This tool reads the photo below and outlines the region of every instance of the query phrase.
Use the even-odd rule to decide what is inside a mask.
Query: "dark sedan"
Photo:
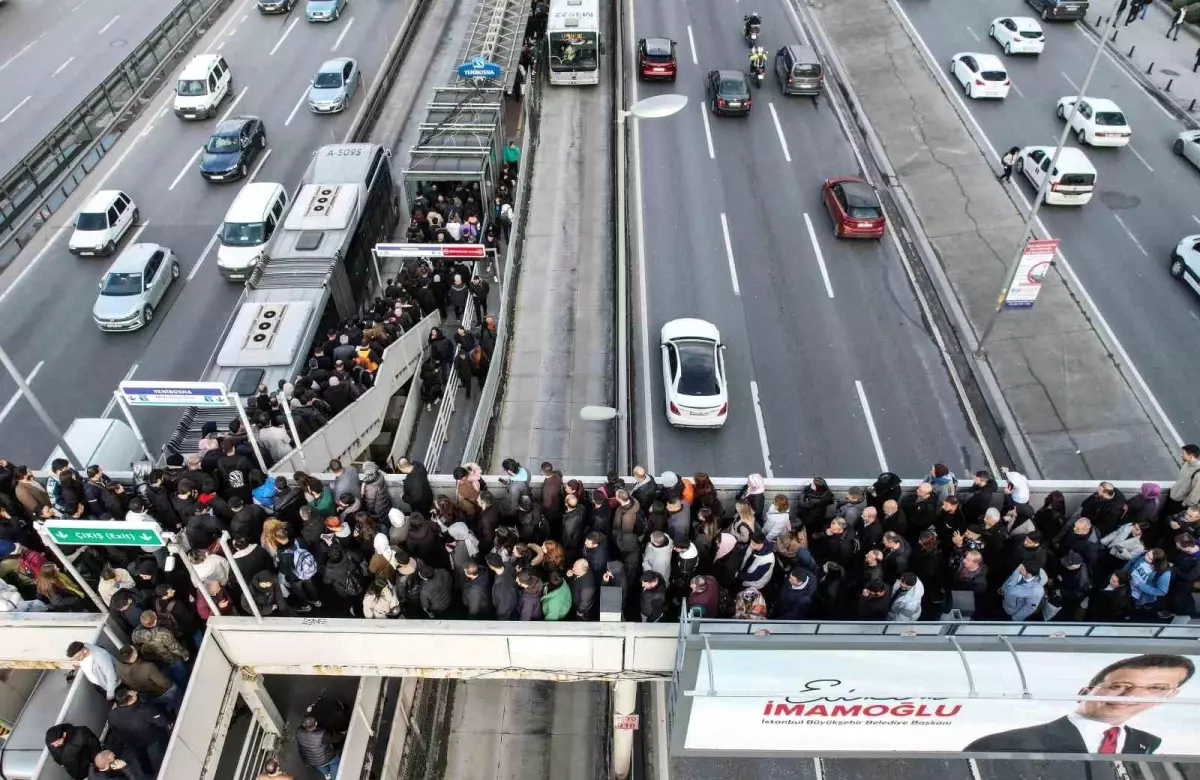
[[[267,145],[265,126],[259,118],[251,116],[238,116],[220,122],[204,147],[200,159],[200,173],[208,181],[230,181],[247,177],[251,164]]]
[[[735,70],[714,70],[709,72],[706,81],[706,94],[709,105],[713,113],[727,115],[749,115],[752,105],[752,99],[748,80],[745,73]]]

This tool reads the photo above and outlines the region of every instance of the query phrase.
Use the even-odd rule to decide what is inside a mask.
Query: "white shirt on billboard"
[[[1105,732],[1114,727],[1110,724],[1086,718],[1076,713],[1071,713],[1066,717],[1079,732],[1089,753],[1098,753],[1103,742]],[[1124,725],[1115,728],[1119,728],[1117,743],[1115,752],[1119,754],[1123,752],[1125,746],[1127,735]]]

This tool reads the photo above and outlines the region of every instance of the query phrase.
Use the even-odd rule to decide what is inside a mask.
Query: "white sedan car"
[[[989,29],[989,35],[1003,48],[1006,55],[1019,54],[1039,54],[1044,51],[1045,41],[1042,29],[1035,19],[1027,17],[1002,17],[993,20]]]
[[[1080,144],[1088,144],[1094,146],[1121,147],[1130,144],[1131,130],[1123,113],[1113,101],[1101,98],[1066,96],[1058,100],[1056,112],[1058,117],[1065,120],[1069,115],[1076,100],[1080,101],[1079,108],[1072,120],[1071,126]]]
[[[674,426],[696,428],[718,428],[724,425],[728,411],[728,397],[722,344],[718,329],[710,323],[699,319],[686,318],[669,321],[661,329],[661,343],[665,401],[668,422]]]
[[[1188,235],[1181,240],[1172,254],[1169,269],[1172,276],[1191,287],[1195,292],[1200,293],[1200,235]]]
[[[1191,130],[1182,132],[1178,135],[1173,143],[1173,150],[1175,154],[1182,156],[1195,166],[1200,167],[1200,131],[1194,131]]]
[[[994,55],[969,52],[955,54],[950,63],[949,72],[960,84],[966,96],[973,99],[986,98],[1004,99],[1008,94],[1011,84],[1008,74],[1001,60]]]

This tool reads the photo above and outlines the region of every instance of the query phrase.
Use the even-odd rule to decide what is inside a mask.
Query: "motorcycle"
[[[760,25],[754,24],[756,25],[750,25],[744,36],[748,45],[752,46],[756,43],[760,30]]]
[[[765,75],[765,66],[759,65],[757,66],[751,65],[751,75],[756,87],[761,88],[762,86]]]

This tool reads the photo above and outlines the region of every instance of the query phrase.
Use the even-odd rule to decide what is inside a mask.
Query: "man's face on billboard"
[[[1121,725],[1139,713],[1156,706],[1157,702],[1137,701],[1146,698],[1155,699],[1175,697],[1187,673],[1183,668],[1167,667],[1123,668],[1110,672],[1097,686],[1081,689],[1080,694],[1092,696],[1130,696],[1130,702],[1092,701],[1079,702],[1076,712],[1083,717],[1117,726]]]

